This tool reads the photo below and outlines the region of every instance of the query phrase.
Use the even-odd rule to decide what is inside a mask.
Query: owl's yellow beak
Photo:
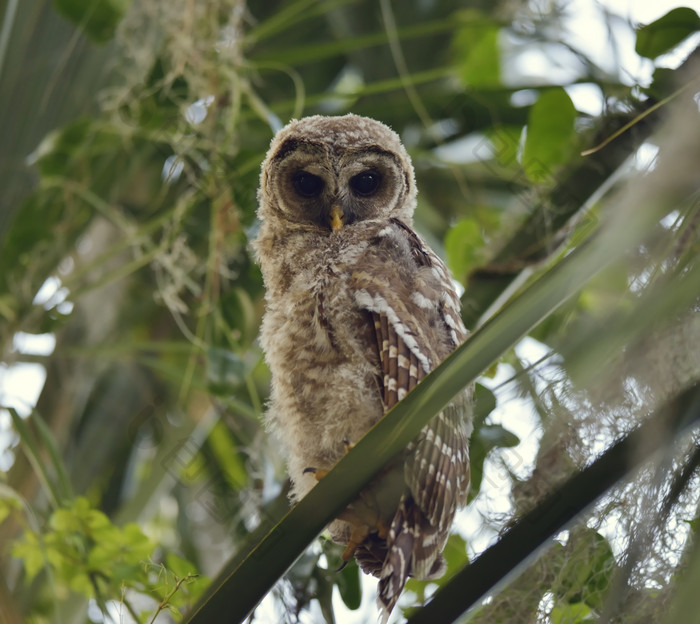
[[[344,213],[338,204],[334,204],[330,211],[330,223],[332,231],[335,232],[339,231],[343,226]]]

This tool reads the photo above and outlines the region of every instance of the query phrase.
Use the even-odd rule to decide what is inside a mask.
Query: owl
[[[272,375],[271,394],[266,416],[267,425],[286,450],[294,500],[303,497],[370,428],[466,338],[459,299],[445,265],[412,227],[417,192],[411,161],[397,134],[378,121],[350,114],[336,117],[313,116],[293,121],[275,135],[261,170],[258,217],[262,223],[254,247],[266,287],[266,308],[259,337]],[[470,393],[468,389],[437,415],[406,450],[397,469],[385,471],[328,527],[333,540],[347,545],[342,557],[347,561],[354,556],[363,571],[379,577],[378,604],[386,621],[409,576],[424,580],[440,576],[444,569],[443,548],[457,508],[465,502],[469,481],[468,439],[471,432]]]

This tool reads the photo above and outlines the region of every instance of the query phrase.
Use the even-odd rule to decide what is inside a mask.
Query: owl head
[[[272,217],[288,227],[334,232],[363,220],[397,218],[410,225],[416,202],[414,172],[410,159],[397,134],[385,125],[375,120],[351,114],[336,117],[314,116],[292,121],[276,134],[263,164],[259,193],[259,217],[264,221]]]

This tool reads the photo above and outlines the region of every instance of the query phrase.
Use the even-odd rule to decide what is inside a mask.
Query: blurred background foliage
[[[464,321],[473,329],[606,224],[601,215],[641,188],[658,203],[658,217],[639,242],[483,373],[478,386],[471,505],[460,517],[446,550],[449,578],[525,511],[663,403],[700,379],[698,293],[682,288],[697,267],[700,214],[697,152],[674,151],[672,112],[676,103],[697,101],[700,18],[694,8],[658,5],[640,26],[621,3],[560,1],[352,0],[204,0],[123,0],[28,2],[3,0],[0,36],[0,350],[0,622],[176,621],[223,565],[286,507],[284,462],[260,425],[269,379],[256,338],[264,301],[261,279],[248,245],[254,234],[259,166],[274,132],[295,116],[352,112],[381,119],[400,133],[415,162],[420,193],[416,225],[447,262],[463,287]],[[520,576],[468,615],[473,622],[659,622],[667,611],[698,614],[692,592],[674,591],[687,566],[698,572],[693,536],[698,525],[697,437],[689,436],[607,495]],[[373,589],[352,564],[338,574],[338,549],[323,538],[312,544],[254,614],[255,622],[361,622],[374,620]],[[428,599],[438,584],[410,582],[394,619]],[[646,176],[663,162],[674,184],[656,195]],[[689,134],[698,126],[697,105],[685,119]],[[675,474],[687,475],[680,488],[671,487]]]

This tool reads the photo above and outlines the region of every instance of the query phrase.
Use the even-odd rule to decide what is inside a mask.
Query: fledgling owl
[[[417,194],[411,161],[397,134],[380,122],[352,114],[338,117],[314,116],[291,122],[275,136],[262,167],[258,214],[262,225],[255,246],[266,286],[266,308],[260,337],[273,378],[267,421],[287,450],[293,498],[298,500],[315,485],[319,474],[331,469],[356,441],[467,337],[460,315],[460,302],[444,264],[411,227]],[[442,550],[458,505],[465,503],[469,482],[468,438],[471,432],[470,394],[467,390],[434,418],[405,452],[403,475],[394,483],[370,486],[330,525],[333,540],[348,545],[342,557],[347,560],[354,556],[364,571],[379,577],[378,602],[385,620],[398,599],[408,576],[424,579],[439,577],[444,569]]]

